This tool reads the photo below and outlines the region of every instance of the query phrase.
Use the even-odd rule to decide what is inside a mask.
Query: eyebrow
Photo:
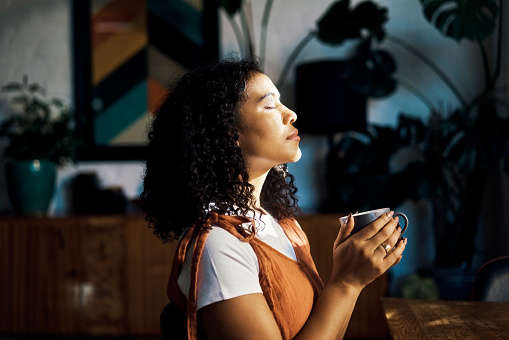
[[[260,102],[269,96],[277,97],[275,96],[277,95],[273,92],[269,92],[259,98],[257,101],[258,102]]]

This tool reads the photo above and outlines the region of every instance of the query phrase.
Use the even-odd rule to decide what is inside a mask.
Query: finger
[[[397,243],[398,241],[401,237],[401,230],[400,226],[396,225],[396,227],[394,231],[388,240],[387,240],[383,243],[389,245],[391,250],[389,250],[390,252]]]
[[[369,224],[357,233],[362,239],[369,239],[373,237],[380,229],[384,227],[386,223],[390,220],[394,213],[394,211],[390,211],[390,212],[384,214],[379,217],[374,221]]]
[[[351,213],[350,213],[347,221],[345,230],[343,236],[342,234],[343,240],[344,240],[349,237],[354,228],[355,220],[352,215]]]
[[[391,265],[390,265],[388,269],[386,270],[388,270],[393,267],[397,265],[402,259],[403,256],[401,256]]]
[[[388,252],[384,249],[383,245],[380,245],[374,249],[374,256],[379,258],[383,259],[387,256]]]
[[[342,236],[344,232],[345,226],[346,228],[346,223],[345,223],[340,219],[342,218],[338,218],[339,224],[340,225],[339,228],[337,236],[334,242],[334,243],[333,247],[335,248],[340,244],[342,240]]]
[[[398,225],[396,225],[396,227],[392,235],[387,242],[391,247],[392,248],[396,245],[398,241],[401,237],[401,227]]]
[[[385,257],[384,262],[386,262],[388,266],[388,268],[392,266],[397,263],[398,259],[403,256],[402,255],[407,243],[407,238],[402,238],[397,244],[392,252],[391,252]]]
[[[341,228],[340,232],[337,237],[334,243],[334,247],[336,247],[348,237],[353,229],[354,220],[351,213],[350,213],[347,218],[347,219],[346,223],[342,223],[340,219]]]
[[[383,243],[387,243],[388,241],[396,230],[398,223],[396,219],[390,218],[389,220],[384,227],[380,230],[379,230],[377,234],[367,241],[370,246],[374,249]]]

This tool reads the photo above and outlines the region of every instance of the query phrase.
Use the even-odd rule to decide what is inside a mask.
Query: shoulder
[[[300,224],[295,217],[287,217],[277,221],[283,228],[292,230],[300,233],[304,231],[303,230]]]
[[[204,256],[212,260],[216,260],[227,257],[237,258],[237,260],[245,262],[258,267],[257,257],[251,245],[247,242],[243,242],[226,230],[217,226],[212,226],[205,243],[203,255]]]
[[[220,301],[236,297],[242,295],[262,292],[259,283],[259,268],[258,259],[253,249],[249,243],[243,242],[227,231],[219,227],[213,226],[206,240],[198,271],[198,285],[197,308],[199,309],[214,302]]]
[[[284,217],[280,219],[278,219],[274,217],[275,220],[281,224],[284,223],[289,224],[293,224],[299,227],[300,229],[300,224],[295,216],[287,216],[289,217]]]
[[[288,219],[293,222],[301,231],[302,229],[302,228],[300,224],[296,218],[292,217]]]
[[[284,230],[285,230],[286,234],[290,240],[294,247],[297,246],[301,246],[309,243],[307,236],[305,232],[302,228],[297,220],[293,217],[283,219],[278,222]]]

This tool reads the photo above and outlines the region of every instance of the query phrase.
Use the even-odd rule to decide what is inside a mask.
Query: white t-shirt
[[[249,242],[243,242],[227,231],[213,225],[206,240],[198,271],[197,290],[197,310],[212,303],[251,293],[262,293],[259,281],[259,266],[257,257]],[[256,214],[255,223],[257,228],[256,237],[290,258],[296,260],[294,249],[279,223],[270,215],[262,215]],[[191,255],[189,250],[177,281],[180,290],[188,297],[190,282],[190,273]],[[248,228],[250,223],[244,223],[243,227]],[[192,244],[187,248],[192,250]]]

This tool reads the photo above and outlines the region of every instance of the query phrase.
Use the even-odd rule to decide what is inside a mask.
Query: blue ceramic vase
[[[56,170],[56,163],[45,160],[28,160],[26,161],[9,161],[5,164],[7,188],[10,200],[16,214],[23,215],[46,215],[52,198],[55,192]]]

